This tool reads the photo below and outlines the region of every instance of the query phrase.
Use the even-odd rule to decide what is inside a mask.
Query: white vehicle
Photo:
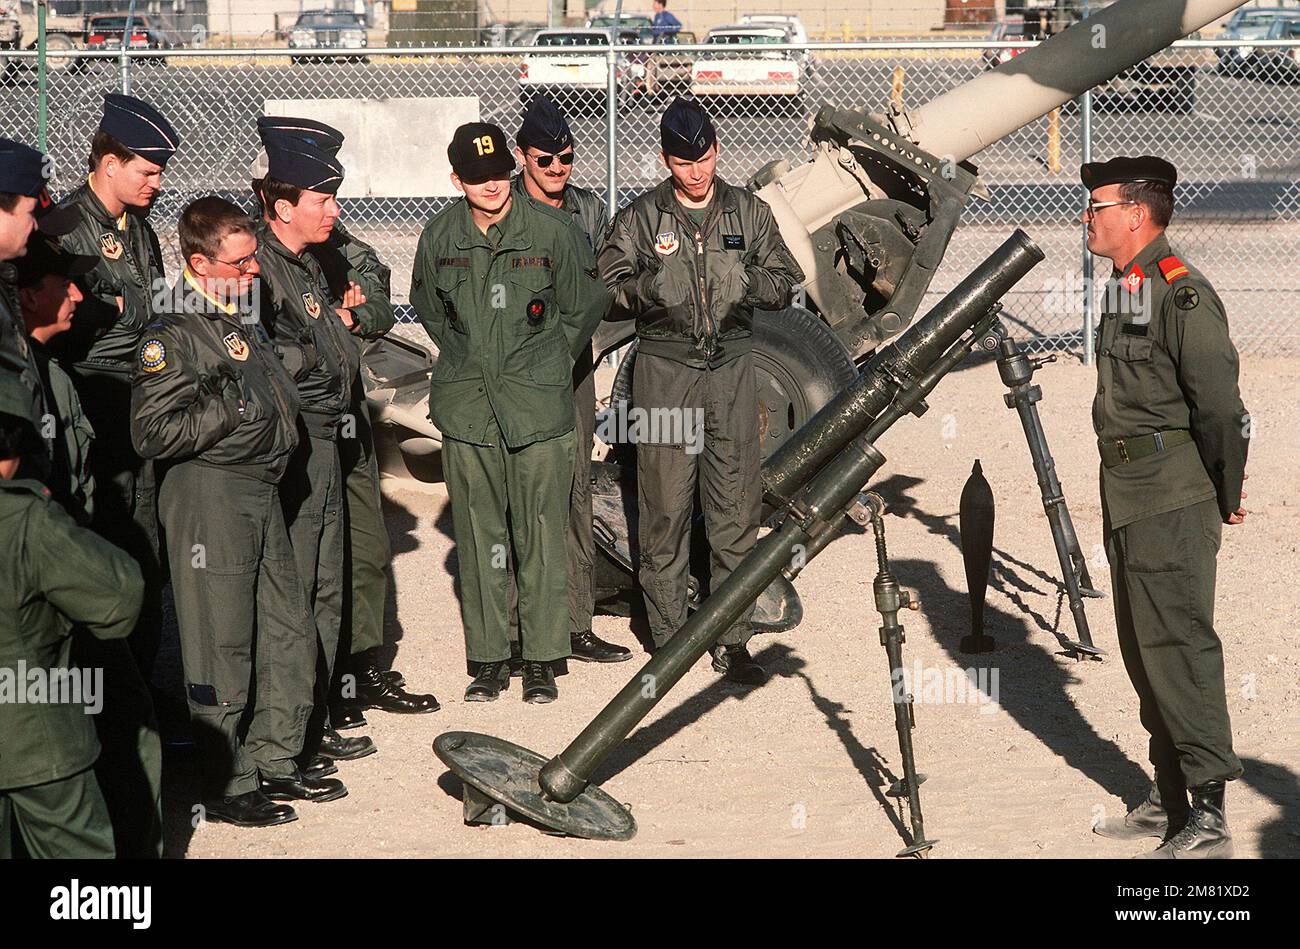
[[[740,26],[773,25],[784,27],[791,37],[790,42],[800,44],[806,44],[809,40],[808,34],[799,16],[795,15],[768,13],[742,15],[740,19]]]
[[[692,68],[691,94],[698,99],[735,100],[752,97],[778,97],[795,110],[801,110],[806,81],[806,64],[798,51],[767,49],[763,47],[791,42],[786,26],[774,24],[770,26],[731,26],[712,29],[705,38],[705,45],[717,47],[719,51],[700,53]]]
[[[519,76],[521,105],[525,105],[536,95],[546,93],[563,109],[574,104],[575,100],[600,101],[607,92],[607,59],[598,50],[608,47],[609,34],[607,30],[595,28],[540,30],[532,43],[536,46],[556,48],[554,52],[527,54],[522,59]],[[625,91],[644,75],[644,65],[627,64],[619,77],[621,91]],[[637,43],[637,30],[620,30],[620,43]]]

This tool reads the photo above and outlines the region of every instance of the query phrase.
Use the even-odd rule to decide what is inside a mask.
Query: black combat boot
[[[227,823],[243,827],[268,827],[293,821],[299,818],[294,808],[286,804],[278,804],[268,798],[261,790],[257,789],[242,794],[203,800],[204,820]]]
[[[525,660],[523,666],[523,701],[533,704],[542,704],[554,701],[558,698],[558,690],[555,683],[554,673],[551,663]]]
[[[495,701],[499,696],[501,691],[509,687],[510,672],[508,663],[503,661],[485,662],[480,665],[478,672],[467,688],[464,697],[466,702],[480,702]]]
[[[1179,774],[1176,780],[1166,780],[1159,772],[1145,799],[1127,814],[1122,823],[1112,823],[1102,820],[1092,828],[1095,833],[1106,838],[1127,840],[1151,837],[1166,839],[1179,831],[1187,822],[1189,809],[1186,789]]]
[[[1225,782],[1215,781],[1191,788],[1191,808],[1187,823],[1178,833],[1172,836],[1153,852],[1139,855],[1143,859],[1230,859],[1233,855],[1233,843],[1224,812]]]
[[[316,754],[309,763],[301,768],[303,775],[309,778],[317,779],[336,774],[338,769],[333,760],[321,754]]]
[[[590,629],[581,633],[571,633],[571,659],[589,662],[608,663],[620,662],[631,659],[632,654],[629,649],[601,640]]]
[[[295,800],[322,803],[337,800],[347,795],[347,789],[341,781],[333,778],[312,778],[305,775],[301,770],[295,769],[294,773],[282,776],[259,775],[259,782],[262,793],[272,801],[284,801]]]
[[[378,750],[372,739],[367,736],[345,737],[336,730],[328,728],[323,735],[318,748],[318,756],[334,760],[354,760],[374,753]]]
[[[768,675],[765,669],[752,658],[744,644],[711,647],[712,667],[715,671],[722,673],[727,680],[745,685],[762,685],[767,681]]]
[[[395,686],[391,679],[385,677],[377,667],[373,649],[353,657],[353,669],[356,676],[356,704],[365,709],[376,709],[388,712],[408,714],[435,712],[440,706],[433,694],[418,694],[407,692],[403,687]]]

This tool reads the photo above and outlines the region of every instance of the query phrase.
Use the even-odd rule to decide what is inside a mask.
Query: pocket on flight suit
[[[457,378],[467,358],[469,346],[467,328],[456,302],[462,298],[463,286],[468,278],[468,272],[460,269],[444,269],[439,271],[435,279],[434,294],[443,311],[445,324],[452,332],[443,334],[439,342],[439,351],[431,370],[431,381],[449,381]]]
[[[549,270],[539,267],[522,267],[509,270],[510,291],[505,305],[509,308],[508,319],[513,335],[527,337],[543,333],[559,326],[553,273]]]

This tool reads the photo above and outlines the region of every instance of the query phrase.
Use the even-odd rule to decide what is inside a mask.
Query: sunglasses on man
[[[558,158],[561,164],[567,166],[572,166],[574,159],[574,152],[570,151],[563,154],[556,155],[548,154],[529,156],[539,168],[549,168],[554,160]]]

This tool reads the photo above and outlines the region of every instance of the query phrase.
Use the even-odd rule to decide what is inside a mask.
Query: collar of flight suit
[[[190,288],[212,304],[214,311],[209,311],[205,308],[200,308],[199,314],[213,318],[218,318],[218,313],[227,316],[234,316],[238,310],[237,304],[219,300],[208,293],[200,282],[191,272],[187,266],[182,273],[182,279]]]
[[[566,211],[572,214],[580,214],[582,210],[573,198],[573,185],[564,184],[564,194],[560,200],[560,206],[555,211]],[[537,201],[528,190],[528,184],[524,180],[524,173],[521,172],[511,179],[510,190],[541,205],[546,201]]]
[[[462,198],[459,216],[460,231],[456,239],[457,249],[466,250],[479,246],[495,253],[531,249],[532,242],[529,232],[528,214],[531,210],[528,200],[518,200],[512,193],[510,209],[503,220],[496,223],[501,232],[500,243],[495,247],[473,220],[472,213],[467,199]]]
[[[87,200],[87,204],[93,216],[105,225],[115,227],[119,232],[127,230],[129,210],[124,210],[120,216],[115,218],[109,213],[93,188],[93,173],[88,173],[84,190]]]
[[[667,212],[680,211],[685,214],[691,210],[705,210],[703,209],[689,209],[677,199],[671,175],[655,188],[655,204],[661,210]],[[715,174],[714,184],[715,192],[713,202],[721,202],[721,209],[724,214],[738,211],[739,204],[734,188]]]
[[[296,254],[280,241],[269,222],[264,219],[257,225],[256,234],[259,244],[259,250],[263,247],[268,248],[281,257],[305,270],[310,270],[307,260],[307,249],[315,245],[307,245],[302,254]]]

